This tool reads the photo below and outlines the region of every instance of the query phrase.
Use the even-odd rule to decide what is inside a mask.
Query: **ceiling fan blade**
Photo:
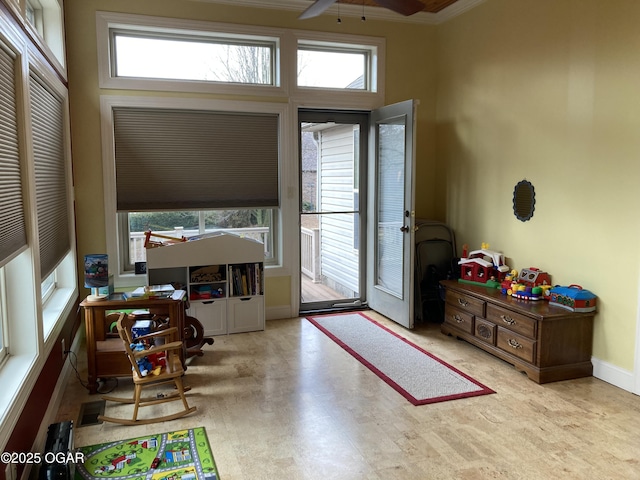
[[[423,10],[425,6],[421,1],[417,0],[373,0],[379,5],[403,15],[408,16],[412,15],[419,12]]]
[[[338,0],[316,0],[313,4],[304,11],[297,19],[306,19],[318,16],[322,14],[326,10]]]

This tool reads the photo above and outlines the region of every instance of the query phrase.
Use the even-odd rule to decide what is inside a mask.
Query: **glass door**
[[[365,169],[368,129],[368,114],[360,112],[355,113],[313,110],[300,110],[299,115],[300,149],[300,266],[300,282],[301,286],[300,311],[334,310],[352,308],[362,305],[363,292],[365,232],[362,210],[365,193],[361,179]]]
[[[414,202],[415,179],[413,174],[415,169],[414,140],[414,102],[411,100],[383,107],[373,112],[371,117],[372,131],[372,154],[370,158],[369,179],[370,187],[368,229],[369,246],[367,250],[368,264],[367,298],[369,307],[408,328],[413,328],[414,234],[415,219]]]

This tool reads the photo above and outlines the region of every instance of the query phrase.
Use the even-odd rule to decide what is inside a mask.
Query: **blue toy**
[[[147,376],[153,369],[153,365],[146,356],[137,360],[137,364],[139,368],[141,376]],[[131,349],[135,352],[144,351],[146,346],[142,343],[138,342],[139,343],[131,343],[130,345]]]

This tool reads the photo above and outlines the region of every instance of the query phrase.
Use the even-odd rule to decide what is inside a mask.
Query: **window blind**
[[[20,162],[15,83],[15,58],[0,45],[0,208],[0,266],[2,266],[18,252],[27,245]]]
[[[39,240],[41,274],[43,279],[52,273],[71,247],[69,228],[69,215],[65,161],[63,123],[64,119],[63,101],[46,87],[38,77],[32,74],[29,82],[36,193],[36,204]]]
[[[226,208],[260,208],[277,207],[279,203],[278,187],[279,183],[278,166],[279,155],[278,136],[278,115],[272,114],[236,113],[193,110],[117,107],[113,108],[115,148],[117,211],[188,210]]]

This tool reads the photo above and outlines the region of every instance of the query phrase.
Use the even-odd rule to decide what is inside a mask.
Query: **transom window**
[[[240,84],[275,85],[274,63],[277,41],[273,39],[246,38],[238,39],[223,37],[199,37],[183,35],[157,34],[112,30],[114,73],[118,77],[129,77],[235,83]]]
[[[169,22],[161,18],[100,12],[97,17],[98,50],[101,88],[113,88],[232,94],[248,94],[290,97],[316,96],[320,94],[348,96],[353,104],[354,96],[362,105],[379,104],[382,100],[384,61],[384,39],[346,34],[332,34],[329,38],[325,32],[319,32],[173,19]]]
[[[63,28],[63,19],[61,3],[57,0],[25,0],[25,17],[29,25],[33,28],[51,51],[56,59],[61,65],[65,65],[65,54]]]
[[[362,90],[366,91],[371,90],[371,62],[372,52],[368,49],[358,49],[329,44],[319,45],[306,44],[301,42],[298,47],[297,57],[298,67],[297,84],[302,87],[309,87]]]

